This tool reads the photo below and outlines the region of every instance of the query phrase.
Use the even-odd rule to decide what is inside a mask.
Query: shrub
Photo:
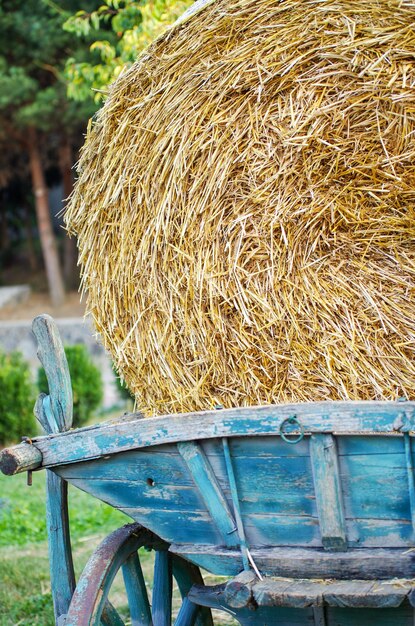
[[[116,374],[115,369],[114,371],[117,391],[120,398],[125,401],[134,400],[134,395],[126,384],[124,380],[123,382],[120,377]]]
[[[18,351],[7,354],[0,352],[0,445],[11,442],[15,442],[23,435],[33,434],[36,428],[33,412],[35,400],[35,389],[32,383],[29,365]]]
[[[73,394],[73,427],[79,427],[85,424],[91,416],[94,411],[100,406],[103,398],[103,384],[100,371],[93,363],[84,345],[65,346],[65,351],[68,363],[71,378]],[[41,367],[38,371],[38,383],[39,391],[48,393],[48,385],[45,370]]]

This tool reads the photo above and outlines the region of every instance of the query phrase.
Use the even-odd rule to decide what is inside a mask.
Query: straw
[[[148,414],[292,401],[415,398],[414,320],[415,254],[415,39],[413,2],[402,0],[216,0],[156,41],[116,82],[90,130],[79,162],[79,177],[66,217],[68,228],[79,237],[79,255],[88,310],[121,375],[136,395],[138,407]]]

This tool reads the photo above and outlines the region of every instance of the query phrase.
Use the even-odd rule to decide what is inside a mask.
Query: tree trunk
[[[78,287],[79,283],[79,273],[77,269],[77,250],[76,239],[74,236],[70,237],[67,233],[64,240],[63,259],[63,270],[65,282],[68,289],[73,289]],[[59,165],[63,183],[64,203],[69,198],[73,188],[73,179],[72,168],[73,162],[71,145],[67,135],[64,135],[61,141],[59,149]]]
[[[29,157],[32,182],[39,233],[47,277],[50,295],[53,306],[58,306],[62,304],[65,298],[65,294],[55,237],[53,231],[48,198],[48,194],[42,166],[40,152],[38,146],[38,136],[35,128],[29,128],[27,136],[27,146]]]
[[[7,213],[6,208],[4,205],[1,211],[0,209],[0,250],[3,252],[7,251],[10,245],[10,240],[8,228]]]
[[[27,252],[30,269],[33,273],[38,269],[38,264],[33,235],[32,228],[32,220],[31,209],[26,203],[24,206],[25,219],[24,230],[26,238],[27,244]]]

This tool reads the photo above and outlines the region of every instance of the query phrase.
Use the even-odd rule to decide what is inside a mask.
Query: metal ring
[[[296,416],[292,416],[283,420],[281,424],[279,429],[279,433],[284,441],[290,444],[296,444],[300,442],[304,436],[304,430],[303,426],[297,418]],[[294,425],[298,427],[300,431],[299,435],[293,439],[289,439],[284,431],[284,424]]]

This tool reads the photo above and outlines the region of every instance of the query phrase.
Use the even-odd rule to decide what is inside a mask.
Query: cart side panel
[[[218,521],[196,474],[192,472],[175,444],[165,444],[116,454],[89,461],[60,466],[53,470],[74,485],[119,509],[169,542],[177,544],[193,542],[205,545],[227,545]],[[288,546],[323,547],[321,529],[330,530],[327,518],[329,507],[323,508],[326,494],[324,473],[316,480],[315,459],[310,458],[310,436],[295,445],[289,444],[277,436],[263,437],[236,437],[229,440],[242,519],[248,545],[253,548],[265,546]],[[408,466],[403,437],[385,436],[344,435],[335,439],[338,464],[338,483],[333,483],[343,510],[346,540],[348,548],[375,547],[407,548],[414,544],[408,478]],[[211,472],[226,503],[226,510],[233,515],[234,509],[221,439],[212,439],[198,444],[203,450],[204,462],[198,470]],[[320,499],[320,506],[316,505],[316,494]],[[329,463],[325,471],[332,471]]]

